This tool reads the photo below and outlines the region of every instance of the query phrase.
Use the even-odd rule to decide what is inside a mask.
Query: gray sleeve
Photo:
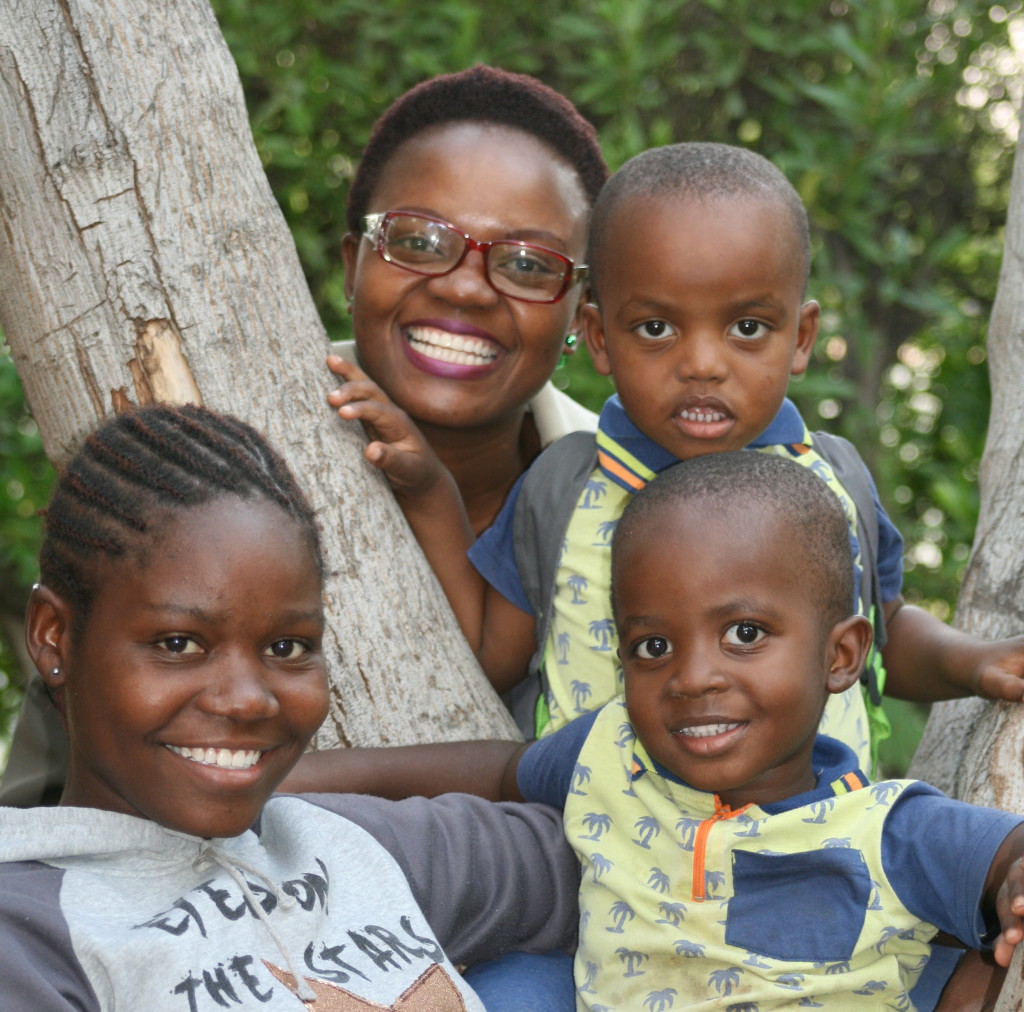
[[[99,1002],[73,951],[68,930],[60,908],[59,895],[63,871],[38,862],[29,861],[0,864],[0,1007],[6,1012],[100,1012]]]
[[[490,802],[464,794],[448,794],[435,799],[415,798],[395,802],[362,795],[307,795],[306,799],[345,817],[369,832],[397,860],[436,936],[454,963],[474,963],[514,950],[530,952],[573,951],[578,922],[579,863],[563,835],[560,813],[543,805]]]

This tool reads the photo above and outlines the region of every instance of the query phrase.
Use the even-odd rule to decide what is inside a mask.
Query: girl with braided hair
[[[46,515],[40,582],[31,593],[25,626],[28,651],[61,712],[69,737],[70,768],[59,806],[0,810],[0,1001],[5,1010],[205,1009],[226,1006],[274,1009],[484,1009],[452,964],[492,958],[508,948],[547,949],[572,946],[578,878],[554,813],[541,807],[477,805],[469,798],[393,803],[353,795],[271,796],[325,716],[327,697],[321,598],[323,565],[313,513],[285,464],[254,429],[201,407],[156,406],[127,413],[100,426],[61,475]]]

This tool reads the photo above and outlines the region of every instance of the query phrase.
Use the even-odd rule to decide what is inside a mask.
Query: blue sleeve
[[[897,598],[902,590],[903,562],[903,538],[881,505],[873,479],[871,485],[877,514],[879,538],[878,547],[878,558],[876,564],[879,583],[879,593],[882,605]]]
[[[530,615],[534,614],[523,587],[515,557],[514,516],[525,475],[525,471],[511,489],[500,512],[491,527],[485,530],[469,550],[468,555],[471,562],[485,580],[515,606]]]
[[[561,810],[570,789],[579,754],[599,711],[592,711],[577,718],[550,735],[533,742],[522,755],[517,770],[517,785],[526,801],[539,801]]]
[[[883,867],[900,900],[910,912],[950,934],[972,948],[988,948],[988,933],[999,925],[985,924],[980,907],[984,884],[997,850],[1011,830],[1024,821],[1021,816],[955,801],[926,784],[915,784],[905,790],[895,802],[885,821],[882,840]]]

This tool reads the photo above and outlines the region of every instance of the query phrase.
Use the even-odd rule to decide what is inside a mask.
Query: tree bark
[[[238,75],[207,0],[0,0],[0,319],[48,454],[58,467],[102,417],[133,403],[196,401],[241,416],[266,433],[298,474],[319,514],[328,564],[326,648],[331,676],[331,712],[314,745],[385,744],[517,735],[511,719],[484,678],[384,481],[361,459],[362,433],[334,417],[324,399],[332,384],[324,366],[328,342],[305,283],[290,234],[270,190],[253,144]]]
[[[1024,434],[1024,403],[1020,397],[1024,384],[1024,130],[1016,149],[1006,230],[1004,256],[986,342],[992,395],[987,441],[980,472],[981,508],[972,552],[958,604],[956,626],[986,639],[1018,635],[1024,628]],[[972,802],[1024,814],[1024,780],[1021,757],[1024,752],[1024,705],[968,699],[934,705],[909,775],[927,780],[954,796]],[[1024,1007],[1024,980],[1022,976],[1022,947],[1018,949],[996,1008],[998,1012]]]

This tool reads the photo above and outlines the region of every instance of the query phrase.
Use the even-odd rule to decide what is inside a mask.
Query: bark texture
[[[48,453],[58,467],[102,417],[131,403],[196,401],[241,416],[265,432],[294,468],[319,513],[330,573],[326,594],[332,709],[315,745],[398,743],[516,735],[514,725],[484,678],[384,481],[362,460],[362,433],[333,417],[324,400],[332,384],[324,365],[328,341],[309,294],[289,231],[272,196],[252,141],[238,75],[207,0],[0,0],[0,319]]]
[[[981,507],[972,553],[958,604],[956,626],[986,639],[1018,635],[1024,628],[1024,430],[1024,230],[1024,130],[1016,150],[1002,266],[987,341],[992,400],[986,448],[980,473]],[[909,775],[922,778],[964,801],[1024,813],[1024,705],[968,699],[934,705]],[[1024,1009],[1024,947],[1018,947],[995,1012]]]

